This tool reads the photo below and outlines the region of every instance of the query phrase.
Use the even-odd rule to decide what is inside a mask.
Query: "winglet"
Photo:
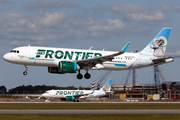
[[[91,50],[92,50],[93,46],[92,46],[88,49]]]
[[[122,52],[126,52],[127,49],[130,43],[129,41],[123,48],[121,51]]]
[[[93,94],[94,93],[96,89],[94,89],[92,93]]]

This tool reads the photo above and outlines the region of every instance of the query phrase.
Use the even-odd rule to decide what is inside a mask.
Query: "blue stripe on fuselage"
[[[126,64],[122,64],[112,63],[102,63],[105,64],[111,64],[117,66],[121,66],[126,67]]]
[[[54,59],[38,59],[33,57],[28,59],[33,60],[39,60],[50,61],[54,61]]]

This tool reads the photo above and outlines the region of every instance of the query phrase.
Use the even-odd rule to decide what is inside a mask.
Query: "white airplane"
[[[44,47],[26,46],[15,48],[8,53],[3,56],[4,60],[11,63],[23,65],[25,66],[25,70],[22,74],[27,75],[27,70],[28,66],[43,66],[48,67],[48,72],[51,73],[61,74],[68,73],[76,73],[76,71],[78,71],[77,78],[82,80],[83,76],[83,75],[79,72],[82,70],[86,70],[86,74],[84,76],[87,80],[88,79],[92,76],[87,72],[90,70],[125,70],[141,68],[158,65],[173,62],[173,57],[165,57],[165,52],[169,37],[171,30],[171,28],[163,28],[152,40],[142,51],[135,53],[130,52],[126,52],[127,49],[130,43],[130,42],[127,43],[122,50],[118,52],[112,51],[101,51],[89,49],[89,50],[78,49],[56,48]]]
[[[112,93],[112,91],[110,91],[113,79],[109,79],[103,87],[99,90],[49,90],[42,94],[42,97],[49,98],[59,98],[68,100],[72,100],[74,103],[75,101],[79,102],[79,98],[95,97],[101,97],[106,95]]]

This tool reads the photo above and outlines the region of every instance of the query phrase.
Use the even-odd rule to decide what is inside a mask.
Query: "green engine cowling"
[[[60,74],[61,73],[75,73],[76,71],[80,70],[80,69],[79,65],[75,62],[64,61],[60,61],[59,64],[58,69]]]
[[[66,96],[66,100],[69,101],[73,101],[74,97],[72,96]]]
[[[74,73],[79,70],[80,70],[80,69],[79,65],[75,62],[64,61],[60,61],[58,65],[58,67],[48,67],[48,71],[49,73],[60,74],[70,73]]]

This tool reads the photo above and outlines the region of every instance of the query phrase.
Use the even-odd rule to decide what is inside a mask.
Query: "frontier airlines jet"
[[[142,51],[135,53],[130,52],[126,52],[127,49],[130,43],[130,42],[127,43],[121,51],[108,51],[88,50],[78,49],[60,48],[42,47],[30,46],[26,46],[15,48],[8,53],[3,56],[4,60],[11,63],[23,65],[25,66],[25,70],[22,74],[27,75],[27,70],[28,66],[44,66],[48,68],[48,72],[51,73],[61,74],[70,73],[76,73],[76,71],[78,71],[77,78],[82,80],[83,76],[83,75],[79,72],[82,70],[86,70],[86,74],[84,76],[87,80],[88,79],[92,76],[87,72],[90,70],[125,70],[141,68],[158,65],[173,62],[173,57],[166,57],[164,56],[169,37],[171,30],[171,28],[163,28],[151,41]]]
[[[75,102],[75,101],[79,102],[79,98],[83,98],[96,97],[102,97],[107,95],[111,93],[112,93],[114,92],[109,90],[111,90],[111,87],[113,79],[109,79],[103,87],[99,90],[49,90],[42,94],[42,97],[49,98],[57,98],[69,100]]]

